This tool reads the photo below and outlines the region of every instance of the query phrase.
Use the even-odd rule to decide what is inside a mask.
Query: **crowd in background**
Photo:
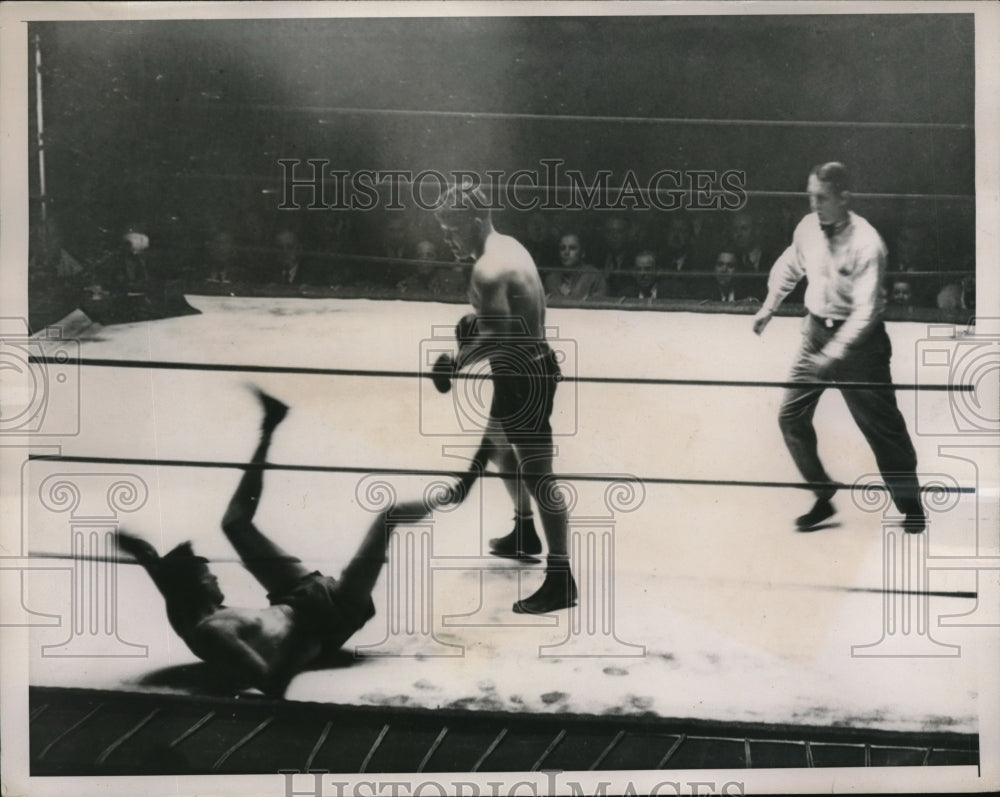
[[[93,302],[122,295],[162,295],[165,290],[193,293],[341,295],[464,301],[469,264],[455,262],[431,213],[412,214],[404,211],[359,214],[325,211],[276,212],[270,216],[234,213],[231,220],[206,219],[185,227],[134,221],[106,234],[102,247],[83,256],[66,245],[57,212],[33,224],[30,246],[30,284],[34,295],[80,293]],[[728,213],[500,212],[496,227],[518,238],[534,257],[551,303],[602,306],[618,303],[668,307],[693,302],[754,306],[766,297],[768,271],[787,243],[800,216],[787,213],[764,215],[749,207]],[[886,293],[891,306],[973,311],[975,261],[969,254],[954,262],[940,262],[925,223],[906,222],[886,236],[889,253]],[[804,285],[785,301],[802,303]]]

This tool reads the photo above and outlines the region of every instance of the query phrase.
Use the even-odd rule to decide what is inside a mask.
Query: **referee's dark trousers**
[[[872,449],[878,466],[898,510],[904,514],[922,514],[916,470],[916,454],[893,389],[846,389],[841,392],[852,416]],[[831,481],[819,459],[813,418],[818,401],[825,387],[788,388],[784,396],[779,415],[779,423],[787,446],[803,478],[810,483]],[[890,364],[892,346],[881,320],[851,346],[835,367],[831,381],[848,382],[891,383]],[[821,319],[810,314],[804,321],[802,343],[790,375],[790,382],[817,382],[815,375],[810,372],[810,356],[818,354],[837,331],[842,322]],[[814,488],[817,498],[831,498],[835,488]]]

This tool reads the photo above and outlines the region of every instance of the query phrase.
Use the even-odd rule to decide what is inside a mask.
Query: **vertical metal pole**
[[[47,218],[47,202],[45,172],[44,149],[43,107],[42,84],[41,55],[40,35],[36,34],[34,38],[35,52],[36,111],[37,123],[37,138],[39,169],[39,179],[42,227],[43,235],[45,228],[44,223]]]

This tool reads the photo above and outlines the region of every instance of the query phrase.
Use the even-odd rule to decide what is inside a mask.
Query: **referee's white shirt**
[[[887,257],[886,247],[877,231],[867,220],[849,210],[846,223],[829,238],[821,227],[817,213],[810,213],[801,220],[794,231],[792,243],[777,259],[769,274],[768,295],[762,310],[773,312],[804,276],[808,279],[805,295],[805,306],[810,313],[821,318],[844,322],[824,348],[824,353],[835,359],[841,358],[847,348],[882,318],[886,302],[884,279]]]

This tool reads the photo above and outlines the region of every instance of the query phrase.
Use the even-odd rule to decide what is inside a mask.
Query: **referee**
[[[815,484],[831,482],[819,458],[813,416],[824,387],[816,382],[861,382],[890,384],[891,344],[884,327],[886,246],[872,224],[850,210],[849,174],[843,163],[831,162],[813,168],[807,186],[811,210],[795,228],[792,243],[773,265],[768,282],[768,296],[753,321],[753,331],[760,336],[780,304],[804,276],[807,280],[805,303],[808,313],[804,323],[802,341],[788,381],[804,383],[785,392],[778,419],[788,450],[805,480]],[[871,448],[907,532],[922,533],[926,524],[916,472],[916,455],[904,420],[898,408],[894,389],[842,389],[847,407]],[[831,500],[836,488],[817,485],[815,506],[795,521],[802,532],[815,528],[836,513]]]

